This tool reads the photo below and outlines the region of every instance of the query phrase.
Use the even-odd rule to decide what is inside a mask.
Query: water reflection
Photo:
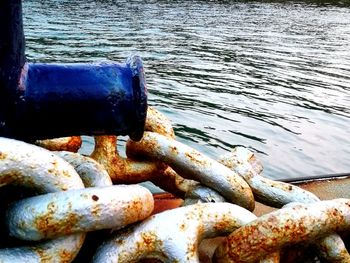
[[[349,171],[350,157],[349,143],[350,91],[350,9],[341,1],[134,1],[73,1],[62,0],[40,1],[24,0],[24,9],[28,59],[33,61],[52,62],[83,62],[109,59],[122,61],[132,52],[138,52],[144,59],[150,96],[150,103],[166,114],[173,122],[179,140],[215,158],[237,145],[243,145],[257,152],[264,164],[267,177],[280,178]]]

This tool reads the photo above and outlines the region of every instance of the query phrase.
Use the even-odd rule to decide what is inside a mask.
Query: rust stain
[[[180,231],[185,231],[187,229],[187,225],[184,223],[182,223],[182,225],[181,223],[179,227]]]
[[[191,182],[193,181],[186,180],[178,175],[172,168],[168,167],[161,173],[158,174],[161,176],[155,177],[151,180],[154,184],[158,186],[164,190],[173,194],[180,198],[184,198],[187,191],[189,187],[186,184],[186,182]]]
[[[142,242],[142,246],[145,246],[146,250],[149,251],[154,251],[154,250],[162,248],[163,244],[163,241],[159,239],[158,238],[157,233],[152,231],[148,231],[150,232],[145,232],[141,233]]]
[[[77,152],[80,148],[82,144],[82,140],[80,136],[72,136],[69,141],[65,147],[65,150],[68,151]]]
[[[192,242],[188,245],[187,250],[187,260],[189,261],[194,258],[197,254],[198,249],[198,245],[197,242]]]
[[[142,233],[142,235],[143,243],[148,247],[152,245],[153,245],[153,243],[157,238],[155,234],[151,233]]]
[[[123,161],[117,154],[114,158],[110,159],[110,161],[107,165],[107,170],[110,175],[113,182],[118,183],[122,183],[125,179],[126,164]]]
[[[40,263],[46,263],[53,262],[53,255],[47,254],[46,251],[40,248],[33,247],[32,249],[37,253],[40,259]]]
[[[69,171],[65,170],[63,170],[62,173],[63,176],[67,177],[71,177],[71,173]]]
[[[346,220],[336,208],[327,211],[327,220],[321,224],[316,221],[311,217],[307,216],[302,216],[296,220],[292,217],[293,213],[301,213],[300,209],[305,210],[301,212],[304,213],[309,209],[306,207],[299,207],[291,209],[295,211],[288,215],[284,215],[285,219],[281,221],[278,215],[271,214],[262,221],[246,226],[240,228],[233,232],[228,238],[228,254],[231,260],[235,262],[247,262],[254,259],[258,255],[266,255],[281,249],[286,242],[290,245],[314,239],[315,231],[312,231],[306,226],[318,224],[320,228],[327,225],[335,225],[335,226],[344,224],[343,220]],[[247,253],[247,248],[249,248],[249,253]],[[284,243],[280,241],[284,239]]]
[[[52,237],[60,235],[64,235],[71,234],[73,229],[75,225],[79,222],[80,216],[71,212],[67,215],[66,215],[64,220],[58,220],[55,218],[55,214],[58,210],[57,206],[54,202],[50,202],[47,206],[47,212],[43,214],[37,216],[35,220],[34,219],[34,224],[37,229],[45,238]]]
[[[77,152],[81,146],[82,142],[81,137],[79,136],[74,136],[70,137],[65,137],[52,139],[44,140],[39,140],[34,143],[42,147],[51,151],[64,151]]]
[[[123,222],[124,225],[127,225],[133,222],[139,221],[145,217],[144,213],[141,213],[142,210],[144,210],[144,207],[150,205],[146,203],[145,203],[140,199],[142,198],[138,198],[128,203],[126,209],[125,207]]]
[[[294,186],[288,183],[286,183],[278,181],[269,180],[265,178],[263,179],[267,182],[268,182],[269,186],[268,184],[269,187],[279,189],[285,192],[290,192],[294,191]]]
[[[0,151],[0,160],[2,160],[6,158],[7,156],[7,154],[5,153]]]
[[[232,223],[232,219],[229,218],[225,216],[224,218],[220,218],[220,220],[218,220],[219,215],[215,215],[216,219],[216,222],[213,228],[216,232],[221,232],[226,231],[231,227]]]
[[[194,150],[192,150],[192,151],[184,153],[186,158],[192,163],[193,163],[197,164],[201,166],[205,166],[208,165],[208,161],[204,159],[202,154]]]
[[[21,177],[17,177],[17,173],[16,172],[12,172],[10,173],[1,175],[0,178],[0,184],[2,185],[6,185],[11,183],[16,180],[17,180],[18,182]]]
[[[51,163],[53,166],[55,171],[56,169],[57,171],[58,165],[58,164],[56,160],[55,160]]]
[[[75,257],[75,253],[73,253],[67,250],[63,249],[63,250],[58,251],[58,255],[60,259],[60,262],[65,263],[71,262],[74,258]]]
[[[144,258],[145,255],[148,255],[152,253],[152,252],[156,252],[160,254],[165,258],[168,258],[166,254],[162,252],[163,245],[163,241],[159,239],[158,240],[157,233],[154,231],[148,231],[146,232],[141,232],[137,242],[135,242],[135,248],[132,254],[128,251],[123,252],[119,254],[119,262],[139,262],[140,259]]]
[[[206,227],[201,221],[201,225],[200,223],[197,230],[197,234],[199,237],[203,237],[201,236],[205,233],[206,229]]]
[[[147,114],[147,116],[145,126],[145,130],[148,131],[155,132],[159,134],[163,135],[169,138],[175,138],[175,134],[172,127],[170,120],[164,115],[155,109],[151,107],[148,107]]]
[[[40,248],[33,246],[35,247],[31,247],[35,253],[37,253],[40,259],[40,263],[49,263],[54,262],[57,257],[56,254],[57,254],[60,259],[60,262],[63,263],[67,263],[72,261],[76,255],[76,253],[73,253],[68,250],[62,249],[64,250],[57,251],[57,253],[48,254],[44,249]]]
[[[144,162],[128,158],[124,158],[120,156],[116,150],[116,137],[106,136],[96,136],[95,139],[96,143],[94,152],[90,156],[105,167],[112,180],[116,184],[125,184],[138,183],[146,181],[150,181],[154,177],[161,173],[165,169],[165,165],[157,162],[153,163],[149,162]],[[127,145],[127,155],[131,153],[132,157],[137,153],[136,155],[144,154],[141,149],[146,148],[150,146],[140,146],[140,143],[129,141]],[[144,141],[141,143],[149,143]],[[130,148],[133,150],[129,152]]]

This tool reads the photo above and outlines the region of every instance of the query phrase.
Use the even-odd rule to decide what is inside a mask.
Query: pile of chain
[[[7,206],[3,218],[9,235],[24,242],[15,247],[0,249],[0,262],[135,262],[153,259],[164,262],[287,262],[281,259],[289,250],[304,246],[317,251],[320,259],[329,262],[350,263],[350,257],[339,234],[348,232],[350,228],[350,199],[322,201],[313,194],[293,185],[275,181],[262,177],[262,165],[249,150],[239,147],[216,161],[175,140],[175,134],[168,119],[153,108],[149,107],[144,136],[140,142],[128,141],[125,146],[127,158],[118,153],[116,136],[95,136],[95,147],[90,157],[76,153],[81,145],[81,137],[76,137],[39,141],[35,145],[0,137],[0,182],[2,186],[9,184],[30,188],[36,195],[16,200]],[[154,214],[154,197],[148,189],[137,183],[149,181],[175,196],[184,200],[182,206]],[[279,209],[259,217],[253,214],[255,200]],[[303,260],[293,259],[297,262],[307,262]]]

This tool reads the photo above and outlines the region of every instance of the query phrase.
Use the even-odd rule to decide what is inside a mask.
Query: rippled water
[[[83,62],[109,59],[122,62],[130,54],[135,52],[141,55],[145,64],[149,93],[149,103],[167,115],[172,121],[179,140],[215,158],[238,145],[246,146],[255,151],[264,164],[266,176],[273,178],[290,178],[330,173],[350,172],[350,50],[350,8],[344,2],[332,1],[114,1],[78,1],[58,0],[44,1],[24,0],[25,29],[27,44],[27,56],[30,61],[53,62]]]

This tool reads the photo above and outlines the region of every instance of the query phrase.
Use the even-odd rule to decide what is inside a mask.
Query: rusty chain
[[[343,241],[337,233],[341,234],[350,230],[350,199],[338,199],[321,202],[316,195],[294,185],[271,180],[262,176],[262,165],[250,150],[240,147],[216,161],[177,141],[170,121],[162,114],[149,106],[144,135],[140,142],[128,141],[126,145],[126,157],[122,157],[116,147],[117,136],[95,136],[95,150],[89,157],[76,153],[81,145],[81,137],[75,137],[38,141],[36,146],[15,140],[0,138],[0,185],[13,184],[33,188],[37,195],[13,202],[7,207],[4,220],[10,235],[18,239],[39,242],[19,247],[0,249],[0,262],[72,262],[82,247],[87,233],[103,229],[113,230],[109,239],[99,246],[93,258],[92,262],[137,262],[143,259],[151,258],[166,262],[201,262],[201,241],[221,236],[215,244],[211,243],[211,262],[282,262],[280,252],[288,250],[292,244],[315,244],[320,256],[331,262],[350,263],[350,258]],[[183,206],[151,216],[154,206],[154,199],[149,190],[135,183],[149,181],[178,197],[184,199]],[[256,200],[279,209],[259,217],[252,214]]]

